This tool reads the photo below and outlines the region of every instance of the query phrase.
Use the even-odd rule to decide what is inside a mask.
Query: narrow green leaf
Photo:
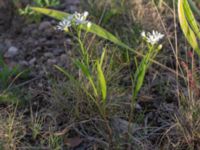
[[[76,62],[75,60],[75,64],[78,65],[76,66],[80,68],[89,81],[94,91],[95,96],[98,96],[98,93],[95,85],[94,80],[93,80],[88,67],[83,63],[81,63],[81,62],[77,60]]]
[[[91,78],[91,75],[89,70],[86,65],[77,60],[76,62],[75,60],[75,65],[76,63],[77,67],[79,67],[87,78]]]
[[[54,65],[54,67],[65,75],[72,81],[76,81],[76,79],[71,75],[69,75],[71,74],[67,72],[67,71],[60,67],[56,65]]]
[[[46,15],[56,19],[61,20],[68,17],[70,14],[60,11],[50,9],[44,8],[34,7],[30,7],[31,9],[35,11]]]
[[[191,28],[190,27],[188,23],[185,15],[184,8],[183,4],[184,0],[179,0],[178,3],[178,7],[179,21],[183,32],[185,36],[189,43],[195,51],[199,56],[200,58],[200,51],[197,41],[195,34]]]
[[[102,96],[103,103],[105,103],[106,99],[107,91],[106,81],[100,64],[97,60],[97,66],[98,80],[100,84]]]

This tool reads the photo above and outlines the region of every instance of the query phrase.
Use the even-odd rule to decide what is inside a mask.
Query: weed
[[[18,66],[13,66],[15,67],[11,68],[4,62],[3,57],[0,57],[0,70],[1,68],[0,73],[0,89],[3,90],[1,89],[6,89],[12,81],[12,78],[18,74],[20,73],[19,68]]]
[[[16,147],[20,144],[20,140],[24,137],[25,133],[24,131],[25,127],[22,123],[22,116],[24,115],[18,114],[17,115],[16,109],[17,111],[17,107],[15,104],[12,109],[12,106],[1,110],[0,120],[1,124],[0,131],[0,137],[1,145],[2,145],[4,149],[16,149]],[[14,111],[13,109],[14,107]]]
[[[109,124],[108,118],[109,114],[107,109],[110,109],[108,105],[107,94],[107,90],[109,90],[106,79],[105,74],[103,70],[104,66],[104,57],[107,57],[106,49],[104,48],[101,56],[94,59],[92,58],[90,52],[89,54],[89,49],[86,48],[84,43],[87,33],[92,33],[97,35],[102,38],[111,42],[129,51],[137,54],[142,57],[141,63],[140,61],[135,59],[138,65],[136,70],[133,74],[133,92],[131,104],[130,118],[129,122],[131,123],[133,116],[134,109],[138,94],[143,84],[144,79],[146,73],[152,62],[150,61],[154,60],[162,46],[157,43],[164,36],[154,30],[152,34],[148,33],[147,36],[144,32],[142,35],[147,43],[147,52],[143,54],[140,53],[131,48],[126,44],[120,40],[115,36],[99,26],[86,20],[86,13],[80,14],[76,13],[72,15],[65,13],[53,10],[41,8],[31,8],[36,11],[50,16],[57,19],[62,20],[57,27],[58,29],[69,33],[70,29],[76,33],[74,38],[78,41],[80,48],[79,55],[80,53],[80,59],[74,58],[72,59],[75,64],[81,72],[79,75],[78,79],[67,71],[57,66],[55,67],[62,72],[72,81],[83,90],[88,97],[96,106],[99,111],[100,115],[105,122],[105,125],[107,129],[109,137],[109,144],[112,148],[112,136],[113,132]],[[84,35],[83,30],[87,31]],[[89,81],[85,81],[84,77]],[[128,60],[130,57],[128,53]],[[78,20],[80,23],[76,23]]]

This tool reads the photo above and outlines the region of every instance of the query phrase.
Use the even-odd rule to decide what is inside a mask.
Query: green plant
[[[19,66],[17,65],[11,68],[4,62],[3,57],[0,57],[0,103],[16,103],[18,102],[18,98],[19,92],[18,94],[17,90],[13,91],[10,89],[14,82],[20,77],[25,77],[25,79],[27,75],[26,73],[28,72],[24,71],[20,71]]]
[[[16,148],[19,144],[21,139],[23,139],[25,135],[25,127],[22,123],[22,120],[23,116],[20,112],[20,114],[17,114],[17,107],[18,106],[14,105],[10,107],[11,109],[10,111],[6,110],[9,108],[5,108],[1,109],[0,120],[1,125],[0,128],[1,133],[0,135],[1,147],[3,147],[3,149],[16,149]]]
[[[62,149],[62,148],[61,144],[63,139],[61,137],[53,135],[50,135],[48,139],[49,146],[51,149],[58,150]]]
[[[82,14],[76,13],[71,15],[66,13],[54,10],[42,8],[30,7],[36,11],[47,15],[62,21],[58,24],[57,29],[64,31],[73,36],[78,41],[80,48],[79,53],[81,58],[73,58],[72,60],[81,72],[77,78],[64,69],[58,66],[55,67],[63,73],[81,89],[85,92],[89,100],[92,100],[98,109],[103,120],[105,120],[106,125],[109,136],[110,143],[112,146],[112,130],[110,127],[108,120],[108,109],[109,109],[107,101],[107,91],[110,91],[106,81],[105,71],[103,70],[103,66],[104,58],[106,55],[106,49],[104,49],[100,57],[94,58],[93,59],[88,49],[85,46],[84,42],[86,37],[88,33],[92,33],[121,47],[125,50],[130,51],[126,54],[128,55],[132,53],[139,55],[141,58],[137,60],[137,67],[136,71],[132,71],[134,75],[133,76],[133,86],[131,106],[130,118],[132,118],[134,108],[137,97],[140,90],[143,84],[144,79],[146,73],[152,62],[156,63],[155,58],[162,47],[158,42],[164,36],[157,32],[153,31],[152,33],[142,34],[143,37],[147,43],[147,52],[143,53],[138,52],[131,48],[115,36],[101,27],[97,25],[86,20],[88,13],[86,12]],[[75,31],[75,36],[69,31]]]
[[[2,90],[8,87],[8,85],[12,82],[12,78],[18,74],[20,73],[19,68],[20,67],[16,66],[11,69],[4,61],[2,57],[0,57],[0,70],[1,68],[0,75],[0,90]]]

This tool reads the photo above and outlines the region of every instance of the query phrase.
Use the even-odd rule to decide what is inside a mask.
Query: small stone
[[[57,60],[55,59],[48,59],[47,62],[48,65],[53,65],[57,63]]]
[[[33,58],[29,61],[29,65],[34,65],[36,61],[36,58],[35,57]]]
[[[12,45],[4,55],[5,58],[12,58],[18,54],[18,49],[15,47],[13,46]]]
[[[22,66],[28,66],[29,63],[27,61],[23,60],[18,63]]]
[[[43,86],[43,84],[42,83],[38,83],[38,87],[42,88]]]
[[[44,57],[50,58],[54,57],[53,53],[49,52],[45,52],[47,53],[44,53]]]
[[[62,54],[60,57],[60,61],[63,63],[67,62],[67,58],[68,58],[66,54]]]
[[[140,104],[136,103],[135,108],[138,110],[142,110],[142,108]]]
[[[47,29],[51,27],[51,23],[48,21],[44,21],[40,23],[39,28],[40,31]]]

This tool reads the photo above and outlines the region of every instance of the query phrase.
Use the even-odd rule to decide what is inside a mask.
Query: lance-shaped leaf
[[[194,32],[191,28],[188,23],[188,21],[185,14],[184,4],[184,0],[179,0],[178,3],[178,7],[179,21],[183,32],[185,36],[189,43],[195,51],[199,56],[200,58],[200,51],[196,37]]]
[[[97,62],[97,68],[98,80],[100,85],[102,96],[103,103],[105,103],[106,99],[107,92],[106,81],[103,73],[102,68],[98,60]]]

